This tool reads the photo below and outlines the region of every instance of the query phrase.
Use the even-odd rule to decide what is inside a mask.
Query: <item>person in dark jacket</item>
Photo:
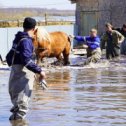
[[[84,48],[88,49],[87,50],[87,59],[84,63],[84,65],[87,65],[92,62],[95,63],[97,63],[101,58],[101,54],[100,43],[100,39],[97,35],[97,30],[95,29],[91,29],[90,34],[90,36],[75,36],[74,39],[80,42],[83,42],[84,44]]]
[[[35,64],[35,63],[32,58],[33,53],[34,49],[33,45],[32,40],[34,36],[34,32],[36,24],[36,23],[35,19],[28,17],[26,18],[25,19],[23,25],[24,31],[22,32],[20,31],[16,34],[15,39],[14,39],[12,48],[8,54],[6,60],[11,64],[8,64],[12,66],[9,81],[9,92],[10,96],[13,106],[11,110],[12,114],[9,119],[11,120],[15,120],[24,119],[28,110],[29,101],[30,99],[33,87],[34,77],[34,73],[40,75],[40,80],[45,78],[45,74],[39,66]]]
[[[122,28],[121,29],[119,28],[115,29],[118,31],[125,37],[125,40],[122,42],[121,47],[121,54],[126,55],[126,24],[123,24]]]
[[[105,34],[102,36],[101,41],[101,49],[107,48],[106,49],[106,58],[109,59],[117,58],[117,60],[120,55],[120,46],[121,44],[124,40],[124,36],[116,30],[113,30],[113,26],[109,23],[108,22],[105,26],[106,30]]]
[[[114,29],[118,31],[126,38],[126,24],[123,24],[122,28],[121,28]]]

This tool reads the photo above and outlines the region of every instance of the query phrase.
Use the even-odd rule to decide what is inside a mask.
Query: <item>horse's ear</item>
[[[36,28],[34,32],[35,36],[37,34],[38,28]]]

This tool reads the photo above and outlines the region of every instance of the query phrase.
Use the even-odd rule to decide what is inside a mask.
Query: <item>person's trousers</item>
[[[107,59],[111,59],[116,58],[120,56],[120,48],[118,47],[107,47],[106,50],[106,57]]]
[[[121,47],[121,53],[122,55],[126,55],[126,39],[122,42]]]
[[[98,48],[90,52],[91,55],[88,57],[84,64],[87,65],[91,63],[97,63],[101,58],[102,52],[101,54],[101,50],[102,49]],[[89,52],[88,53],[89,55]]]
[[[22,118],[24,118],[28,110],[29,102],[33,88],[34,80],[34,73],[31,72],[21,65],[13,65],[11,70],[9,82],[9,92],[11,100],[11,101],[13,105],[12,109],[10,111],[13,113],[12,116],[16,116]]]

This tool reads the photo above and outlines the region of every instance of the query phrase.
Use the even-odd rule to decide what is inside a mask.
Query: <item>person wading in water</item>
[[[125,37],[125,40],[122,42],[121,47],[121,53],[122,55],[126,55],[126,24],[123,24],[122,28],[121,29],[119,28],[115,29],[118,31]]]
[[[122,34],[115,30],[113,30],[113,26],[109,23],[108,22],[105,26],[106,28],[106,32],[101,38],[101,49],[107,48],[106,49],[106,57],[107,59],[118,58],[120,55],[120,46],[121,44],[124,40],[124,36]]]
[[[91,63],[95,63],[99,62],[99,61],[101,58],[101,54],[100,43],[100,39],[97,34],[97,30],[95,29],[91,29],[90,34],[89,36],[72,36],[74,39],[80,42],[83,42],[84,43],[83,47],[86,48],[87,52],[87,59],[84,63],[84,65],[89,65]]]
[[[34,47],[33,46],[32,40],[34,36],[34,34],[36,23],[35,19],[28,17],[26,18],[25,19],[23,25],[24,30],[23,32],[19,31],[16,35],[15,39],[14,39],[12,48],[9,52],[6,57],[7,62],[9,66],[12,66],[9,81],[9,92],[10,96],[13,106],[11,110],[12,114],[9,119],[10,120],[20,120],[24,119],[28,110],[29,101],[30,99],[33,88],[34,77],[34,73],[39,75],[40,78],[39,79],[41,80],[45,78],[45,74],[40,67],[35,64],[32,58],[33,54]]]

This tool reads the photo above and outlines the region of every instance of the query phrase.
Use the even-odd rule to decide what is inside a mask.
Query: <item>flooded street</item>
[[[8,121],[10,114],[9,109],[11,108],[11,104],[8,93],[8,84],[7,84],[9,76],[9,71],[0,71],[0,126],[125,126],[126,124],[126,68],[125,61],[121,60],[120,63],[110,63],[110,67],[92,68],[73,68],[75,67],[56,70],[54,69],[48,72],[48,90],[43,92],[40,87],[35,87],[33,93],[33,98],[32,98],[29,112],[27,116],[26,122],[23,122],[23,124],[18,123],[12,124]]]

